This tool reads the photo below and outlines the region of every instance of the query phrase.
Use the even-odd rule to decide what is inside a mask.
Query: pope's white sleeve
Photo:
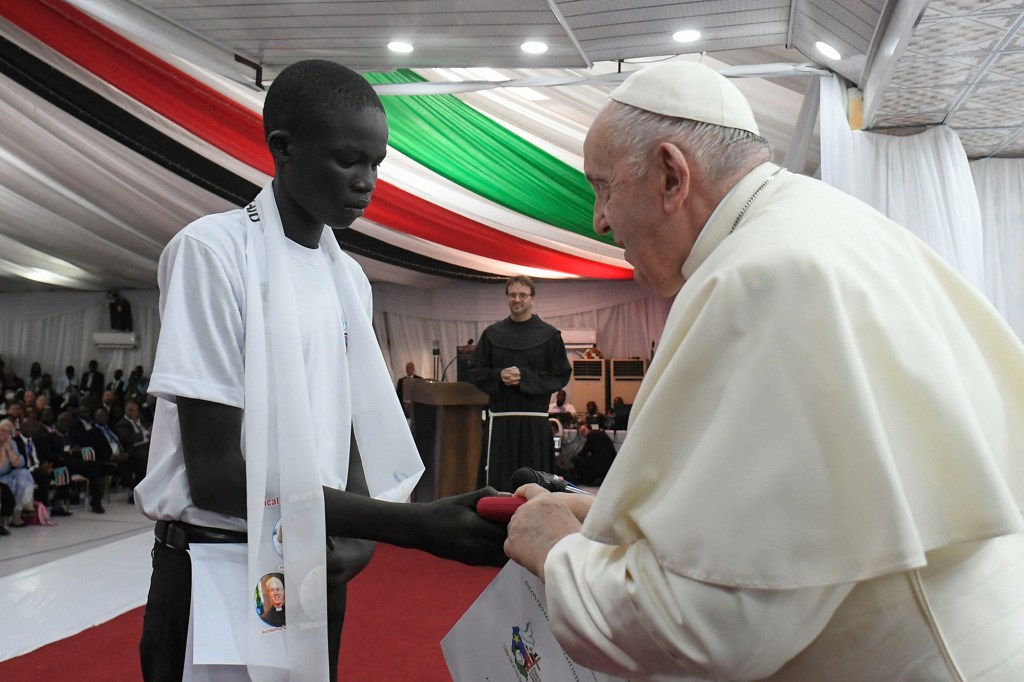
[[[571,657],[584,666],[621,676],[660,680],[701,679],[756,680],[775,672],[813,641],[851,590],[852,584],[785,590],[742,589],[722,587],[679,576],[662,569],[646,541],[620,546],[603,545],[576,533],[561,540],[549,554],[544,567],[547,599],[553,633]]]

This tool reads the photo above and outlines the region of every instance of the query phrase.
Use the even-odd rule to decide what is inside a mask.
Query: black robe
[[[554,453],[552,431],[546,416],[551,394],[565,386],[571,375],[571,368],[559,330],[535,316],[524,322],[515,322],[507,318],[488,327],[479,339],[469,369],[469,380],[491,397],[489,407],[492,412],[528,412],[543,413],[543,417],[495,417],[491,426],[489,473],[485,471],[487,459],[487,440],[485,436],[480,478],[480,485],[492,485],[500,490],[512,491],[511,474],[523,466],[550,473],[554,467]],[[503,384],[500,377],[501,371],[512,366],[520,368],[521,382],[519,386],[510,387]]]

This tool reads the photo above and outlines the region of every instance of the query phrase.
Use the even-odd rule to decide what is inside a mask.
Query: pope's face
[[[624,257],[634,268],[634,277],[637,282],[650,287],[661,296],[671,296],[678,292],[684,281],[681,272],[682,265],[692,246],[679,226],[671,224],[664,209],[661,183],[664,177],[655,164],[642,175],[632,173],[624,160],[624,150],[613,147],[608,137],[607,109],[598,116],[587,135],[584,147],[584,171],[595,192],[593,224],[599,234],[613,233],[616,243],[624,248]]]

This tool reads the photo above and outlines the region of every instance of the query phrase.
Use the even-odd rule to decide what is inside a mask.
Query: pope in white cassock
[[[670,61],[631,74],[598,115],[585,142],[585,171],[596,193],[594,229],[614,233],[640,280],[664,296],[676,295],[659,348],[632,408],[629,434],[596,498],[549,493],[531,485],[517,491],[530,499],[511,520],[506,552],[545,580],[552,631],[571,656],[585,666],[636,679],[793,680],[837,682],[879,680],[1024,680],[1024,347],[979,293],[908,231],[864,204],[818,181],[775,167],[746,100],[731,83],[705,66]]]

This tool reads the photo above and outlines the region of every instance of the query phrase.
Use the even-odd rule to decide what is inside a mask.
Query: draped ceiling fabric
[[[4,213],[0,218],[0,254],[2,284],[33,279],[65,290],[0,294],[0,351],[22,374],[34,360],[56,375],[66,363],[79,366],[96,357],[104,370],[151,367],[159,325],[153,288],[160,249],[175,232],[199,216],[247,204],[274,170],[262,138],[261,96],[168,54],[143,49],[59,0],[0,1],[0,132],[5,140],[0,156]],[[375,327],[390,365],[401,368],[410,358],[425,369],[435,339],[446,358],[489,323],[506,315],[501,283],[509,274],[524,273],[541,279],[537,312],[564,328],[599,330],[599,344],[617,357],[647,356],[659,337],[668,305],[635,285],[620,248],[592,232],[590,221],[591,191],[570,154],[553,154],[550,145],[533,143],[451,95],[384,98],[394,138],[368,215],[337,237],[375,279],[397,283],[376,285]],[[97,350],[91,342],[92,332],[106,329],[104,288],[118,281],[133,306],[140,346],[136,349]],[[422,80],[412,72],[367,75],[377,82]],[[433,137],[425,145],[415,133],[425,120]]]
[[[399,161],[384,163],[372,206],[352,230],[338,233],[344,247],[361,256],[425,273],[481,281],[494,280],[520,271],[542,278],[631,279],[632,274],[619,249],[591,231],[588,217],[592,194],[581,173],[447,94],[422,97],[385,97]],[[57,0],[0,3],[0,12],[10,23],[2,27],[6,54],[3,72],[41,100],[32,106],[59,108],[111,138],[102,148],[129,146],[153,162],[237,206],[246,203],[274,170],[263,140],[258,99],[236,98],[132,43],[85,14]],[[368,75],[380,82],[422,80],[410,72]],[[155,261],[151,248],[141,256],[149,262],[149,282]],[[426,144],[419,140],[426,130],[432,137]]]
[[[274,170],[262,139],[261,94],[159,48],[143,36],[125,37],[61,0],[0,0],[0,202],[0,290],[130,288],[147,327],[138,350],[104,352],[104,363],[149,363],[157,327],[154,292],[156,261],[163,245],[177,230],[199,216],[247,204]],[[536,310],[562,328],[598,329],[598,345],[613,357],[648,357],[668,305],[637,288],[620,249],[590,227],[591,190],[580,173],[582,142],[587,123],[568,114],[574,103],[596,111],[609,86],[546,88],[560,107],[545,110],[503,91],[475,92],[458,95],[383,96],[393,135],[374,201],[365,217],[337,237],[377,284],[376,330],[397,368],[410,358],[424,369],[434,339],[446,359],[486,323],[505,315],[499,283],[509,274],[524,273],[543,280]],[[853,150],[873,164],[874,187],[859,180],[858,192],[910,227],[990,295],[1011,322],[1022,317],[1020,215],[1013,215],[1001,182],[1019,182],[1005,164],[986,176],[987,193],[981,219],[961,161],[941,128],[915,138],[895,139],[834,129],[840,93],[822,93],[822,173],[836,183],[853,181]],[[11,294],[0,294],[0,324],[24,322],[59,348],[44,351],[56,364],[84,362],[92,353],[88,330],[103,328],[103,295],[55,291],[51,302],[27,308]],[[800,110],[789,92],[765,80],[749,79],[737,83],[752,102],[766,135],[792,124]],[[0,351],[26,362],[41,360],[37,337],[5,328],[0,329]],[[429,70],[366,75],[377,87],[415,87]],[[908,205],[892,189],[890,171],[915,191]],[[47,322],[37,312],[51,310]]]

